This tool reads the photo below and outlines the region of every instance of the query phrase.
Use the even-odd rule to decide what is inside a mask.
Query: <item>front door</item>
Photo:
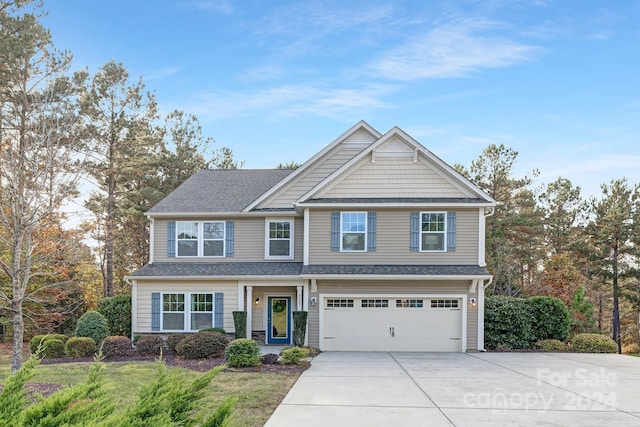
[[[266,334],[267,336],[267,344],[291,344],[291,296],[283,297],[268,296],[268,321]]]

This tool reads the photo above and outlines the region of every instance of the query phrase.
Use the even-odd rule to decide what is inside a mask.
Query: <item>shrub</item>
[[[94,311],[88,311],[79,318],[74,336],[81,337],[89,337],[93,339],[96,344],[100,343],[104,338],[110,335],[110,332],[107,319],[101,313]]]
[[[185,334],[171,334],[167,337],[166,341],[166,345],[168,349],[169,349],[171,353],[176,354],[176,347],[181,341],[187,337],[189,336]]]
[[[545,340],[540,340],[536,342],[535,347],[542,350],[552,352],[558,352],[567,351],[567,345],[560,341],[556,339],[547,339]]]
[[[563,341],[569,336],[569,331],[571,324],[571,316],[567,307],[563,301],[556,298],[545,296],[536,296],[528,299],[527,301],[531,308],[532,315],[531,320],[532,333],[534,341],[553,339]]]
[[[242,338],[246,338],[246,323],[247,315],[246,311],[233,311],[232,314],[233,314],[235,331],[235,338],[237,339]]]
[[[42,348],[42,356],[45,358],[60,358],[64,356],[64,351],[65,345],[63,341],[58,339],[45,339],[42,343],[41,350]]]
[[[93,355],[96,351],[96,345],[93,339],[88,337],[71,337],[65,345],[64,350],[65,355],[72,357],[88,357]]]
[[[305,341],[306,331],[308,312],[304,311],[293,311],[293,331],[292,336],[294,345],[299,346],[303,346]]]
[[[639,344],[632,343],[634,344],[630,344],[623,346],[622,350],[623,354],[636,354],[640,353],[640,347],[637,345]]]
[[[98,306],[97,311],[103,315],[107,319],[110,332],[111,335],[127,336],[131,336],[131,320],[132,310],[131,297],[126,295],[105,298]]]
[[[211,357],[219,357],[223,356],[226,347],[228,343],[226,336],[216,332],[199,332],[186,337],[176,345],[176,353],[180,356],[187,359],[201,359]]]
[[[211,328],[208,328],[200,330],[199,332],[216,332],[226,335],[226,331],[222,328],[215,327]]]
[[[282,363],[287,365],[296,364],[300,362],[300,360],[306,357],[308,353],[306,349],[299,347],[293,347],[282,350],[281,357]]]
[[[243,338],[237,339],[229,343],[225,351],[225,359],[229,366],[234,367],[246,367],[257,366],[261,363],[260,353],[260,349],[257,343],[250,339]]]
[[[37,335],[32,338],[29,343],[30,350],[32,354],[35,354],[40,346],[44,340],[53,339],[57,339],[65,343],[68,339],[67,335],[57,334],[48,334],[46,335]]]
[[[487,297],[485,304],[485,347],[488,349],[506,348],[517,349],[530,348],[532,341],[531,318],[531,309],[526,299],[509,297]]]
[[[164,346],[164,342],[161,336],[157,335],[149,335],[140,337],[136,342],[136,350],[139,354],[144,355],[160,355]]]
[[[618,350],[617,343],[607,336],[599,334],[584,333],[586,334],[579,334],[574,337],[572,341],[571,350],[576,352],[587,353],[616,353]]]
[[[131,340],[124,336],[109,336],[103,339],[100,349],[102,354],[106,358],[111,358],[122,357],[127,356],[131,354],[132,346]]]

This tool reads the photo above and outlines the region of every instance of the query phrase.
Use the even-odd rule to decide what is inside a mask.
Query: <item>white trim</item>
[[[180,259],[200,258],[207,259],[211,258],[216,259],[225,258],[227,249],[226,244],[226,225],[227,221],[223,220],[200,220],[196,221],[186,220],[177,220],[175,223],[175,258]],[[181,223],[193,223],[197,224],[197,240],[196,238],[197,246],[197,255],[179,255],[179,240],[187,241],[195,239],[179,239],[178,237],[179,233],[178,226]],[[222,239],[204,239],[204,223],[218,223],[222,224]],[[204,255],[204,244],[205,240],[210,241],[222,241],[222,255]]]
[[[135,331],[139,328],[138,321],[138,314],[137,310],[138,300],[138,288],[136,279],[131,281],[132,287],[132,291],[131,295],[132,301],[132,316],[131,340],[133,341]]]
[[[447,252],[447,242],[448,238],[447,233],[448,213],[445,211],[419,211],[419,252],[428,253],[438,253]],[[422,230],[422,222],[423,214],[442,214],[444,217],[444,231],[440,232],[426,232]],[[423,249],[423,234],[442,234],[443,244],[443,249],[439,249],[427,250]]]
[[[294,232],[295,222],[294,218],[288,219],[284,219],[267,217],[265,220],[265,229],[264,238],[265,242],[264,249],[264,256],[266,260],[283,260],[294,259],[294,246],[295,236]],[[273,256],[269,254],[270,246],[270,228],[269,226],[271,222],[289,223],[289,255],[285,256]]]
[[[309,265],[310,236],[310,213],[309,208],[304,208],[304,222],[303,227],[304,225],[303,246],[303,265]]]
[[[484,208],[493,206],[492,204],[483,202],[481,203],[457,202],[365,202],[361,203],[337,202],[318,203],[314,202],[295,202],[294,205],[297,208],[347,208],[352,209],[375,208],[454,208],[458,207],[467,208],[479,207]]]
[[[338,279],[359,280],[413,280],[428,281],[430,282],[440,280],[472,280],[476,279],[483,280],[487,280],[493,276],[487,275],[389,275],[343,274],[303,274],[298,277],[305,279],[340,280]]]
[[[209,275],[207,276],[126,276],[125,279],[140,280],[154,280],[158,281],[165,280],[185,280],[202,281],[222,280],[226,281],[243,280],[298,280],[302,278],[300,275],[290,276],[292,275],[272,275],[274,276],[267,275],[263,276],[237,275],[221,276]]]
[[[244,286],[245,286],[243,281],[238,281],[237,288],[237,310],[240,311],[244,311],[245,309],[244,290]]]
[[[149,229],[150,227],[149,248],[149,264],[153,264],[154,262],[154,256],[155,250],[154,252],[155,240],[155,223],[153,218],[150,218],[150,222]]]
[[[205,218],[217,220],[228,219],[229,217],[246,216],[258,217],[273,216],[296,216],[296,211],[292,208],[291,210],[277,211],[271,211],[267,212],[263,211],[247,212],[232,211],[224,212],[213,212],[209,211],[201,212],[182,212],[178,211],[174,212],[158,212],[160,213],[148,212],[144,215],[151,218],[157,218],[161,219],[166,218],[177,218],[196,219]]]
[[[478,219],[478,231],[479,229],[478,238],[478,265],[482,267],[486,266],[485,253],[486,227],[484,211],[484,207],[478,210],[479,214]]]
[[[254,306],[253,299],[253,286],[246,286],[247,304],[247,308],[246,313],[247,311],[246,322],[246,334],[245,338],[252,339],[252,324],[253,304]]]
[[[368,211],[340,211],[340,222],[339,226],[340,240],[340,252],[351,253],[360,253],[367,252],[368,236]],[[343,231],[343,215],[350,214],[364,215],[364,230],[355,232],[351,231]],[[343,248],[343,240],[344,242],[343,234],[364,234],[364,244],[362,250],[347,250]]]
[[[478,285],[477,299],[477,312],[478,318],[477,323],[478,327],[477,336],[477,349],[480,351],[484,350],[484,295],[484,284]]]
[[[308,343],[309,337],[309,320],[308,316],[309,310],[309,281],[305,279],[303,287],[303,296],[302,300],[303,302],[303,306],[302,310],[307,312],[307,318],[305,338],[304,345],[307,346],[310,344]]]
[[[191,310],[191,295],[196,294],[208,294],[212,295],[212,312],[200,312],[203,313],[211,313],[211,327],[215,327],[215,317],[216,313],[215,308],[216,294],[222,294],[224,297],[224,292],[204,290],[194,291],[174,290],[172,291],[160,291],[160,328],[159,332],[170,332],[193,333],[197,332],[199,330],[193,330],[191,323],[191,314],[193,313]],[[164,329],[164,318],[163,314],[168,313],[181,313],[168,311],[166,313],[163,309],[163,296],[166,294],[180,294],[184,295],[184,311],[182,312],[184,317],[184,329]]]
[[[361,298],[365,297],[378,298],[395,298],[399,297],[406,298],[420,298],[425,299],[429,298],[444,299],[461,299],[461,312],[462,318],[461,323],[461,339],[460,352],[467,352],[467,310],[468,298],[467,294],[409,294],[395,293],[391,292],[382,294],[378,293],[373,294],[365,293],[345,293],[339,294],[333,293],[320,293],[318,296],[318,303],[319,317],[318,315],[319,323],[318,327],[319,333],[318,338],[319,349],[324,351],[324,313],[325,299],[330,298]]]
[[[358,131],[363,130],[369,133],[376,139],[380,138],[381,134],[367,123],[365,121],[361,120],[312,157],[301,165],[300,167],[287,176],[273,187],[266,192],[245,208],[243,212],[251,211],[299,176],[304,174],[315,162],[323,157],[336,146],[343,142]]]

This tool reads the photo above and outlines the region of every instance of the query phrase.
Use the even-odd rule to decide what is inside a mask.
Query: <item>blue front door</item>
[[[291,344],[291,297],[274,297],[270,296],[268,299],[268,322],[266,334],[267,338],[267,344]]]

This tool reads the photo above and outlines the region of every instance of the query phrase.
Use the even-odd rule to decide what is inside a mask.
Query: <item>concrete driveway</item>
[[[270,427],[357,426],[438,426],[559,425],[640,426],[640,358],[616,355],[541,353],[440,353],[325,352],[315,358],[310,368],[304,372],[265,425]]]

